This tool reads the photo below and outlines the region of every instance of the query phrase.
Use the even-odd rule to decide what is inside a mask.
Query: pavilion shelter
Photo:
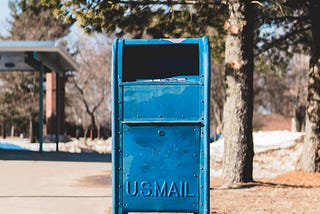
[[[66,72],[78,70],[78,66],[69,53],[63,48],[59,46],[57,42],[51,41],[4,41],[6,40],[0,42],[0,71],[17,71],[22,72],[26,71],[33,72],[39,72],[39,86],[40,90],[39,95],[39,147],[39,152],[43,152],[43,138],[44,110],[44,106],[43,102],[44,98],[44,75],[52,72],[56,74],[55,82],[55,96],[51,96],[56,99],[52,102],[56,104],[54,109],[55,113],[56,146],[57,152],[59,149],[59,133],[61,129],[60,127],[61,121],[58,120],[65,119],[60,117],[61,106],[60,103],[64,101],[64,97],[60,97],[61,83],[61,78],[58,77],[63,75]]]

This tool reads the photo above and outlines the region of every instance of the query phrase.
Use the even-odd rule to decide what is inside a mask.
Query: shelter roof
[[[52,71],[59,72],[74,71],[78,70],[78,66],[69,53],[55,42],[53,41],[7,41],[3,40],[5,41],[0,41],[0,71],[38,71],[42,61],[46,71]]]

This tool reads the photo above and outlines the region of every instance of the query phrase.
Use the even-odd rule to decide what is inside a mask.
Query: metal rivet
[[[138,115],[137,114],[137,118],[140,118],[142,116]]]
[[[165,132],[163,130],[159,130],[158,133],[160,136],[164,136],[165,134]]]
[[[196,154],[194,154],[194,157],[197,158],[199,156]]]
[[[182,113],[181,117],[184,118],[185,117]]]
[[[196,207],[196,204],[193,204],[193,207]]]
[[[161,118],[163,118],[163,116],[161,115],[158,116]]]

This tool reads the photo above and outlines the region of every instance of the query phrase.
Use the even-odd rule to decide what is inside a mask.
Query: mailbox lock
[[[159,130],[158,133],[160,136],[164,136],[165,134],[165,132],[163,130]]]

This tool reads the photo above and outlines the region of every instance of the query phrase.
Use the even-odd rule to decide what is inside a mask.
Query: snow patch
[[[111,153],[112,149],[111,150],[112,146],[111,138],[106,139],[108,140],[101,140],[89,141],[88,139],[87,143],[84,143],[84,141],[76,140],[71,141],[66,143],[59,143],[59,151],[74,153],[88,152],[107,153]],[[31,143],[30,144],[29,139],[13,138],[8,138],[6,139],[0,139],[0,149],[7,150],[20,150],[39,151],[39,144],[37,143]],[[43,151],[47,152],[56,151],[56,143],[49,143],[45,142],[47,143],[43,143]]]
[[[267,151],[274,150],[289,148],[295,145],[296,143],[295,141],[300,138],[304,134],[300,132],[278,131],[260,131],[258,132],[254,132],[253,134],[254,150],[255,154],[262,153]],[[222,161],[224,149],[224,139],[220,139],[220,140],[210,144],[210,153],[212,158],[217,161]]]
[[[253,164],[253,172],[254,178],[269,177],[273,177],[285,172],[292,171],[296,169],[298,160],[302,153],[302,144],[300,140],[304,134],[299,132],[279,131],[261,131],[253,133],[254,149],[255,154]],[[211,176],[218,177],[222,176],[222,164],[224,148],[224,139],[219,140],[210,144],[210,150]]]
[[[299,132],[279,131],[261,131],[253,133],[254,147],[255,157],[254,155],[253,170],[254,178],[269,177],[273,177],[289,171],[294,171],[297,167],[297,163],[302,153],[302,149],[303,145],[301,140],[304,134]],[[59,150],[61,151],[75,153],[88,152],[111,153],[112,149],[112,139],[110,138],[106,140],[89,141],[85,144],[83,141],[75,140],[65,143],[59,143]],[[224,140],[222,139],[210,144],[210,170],[211,176],[218,177],[222,175],[222,165],[224,146]],[[39,143],[30,144],[28,139],[12,138],[7,139],[0,139],[0,149],[15,150],[24,150],[39,151]],[[56,143],[43,143],[43,151],[56,151]]]

